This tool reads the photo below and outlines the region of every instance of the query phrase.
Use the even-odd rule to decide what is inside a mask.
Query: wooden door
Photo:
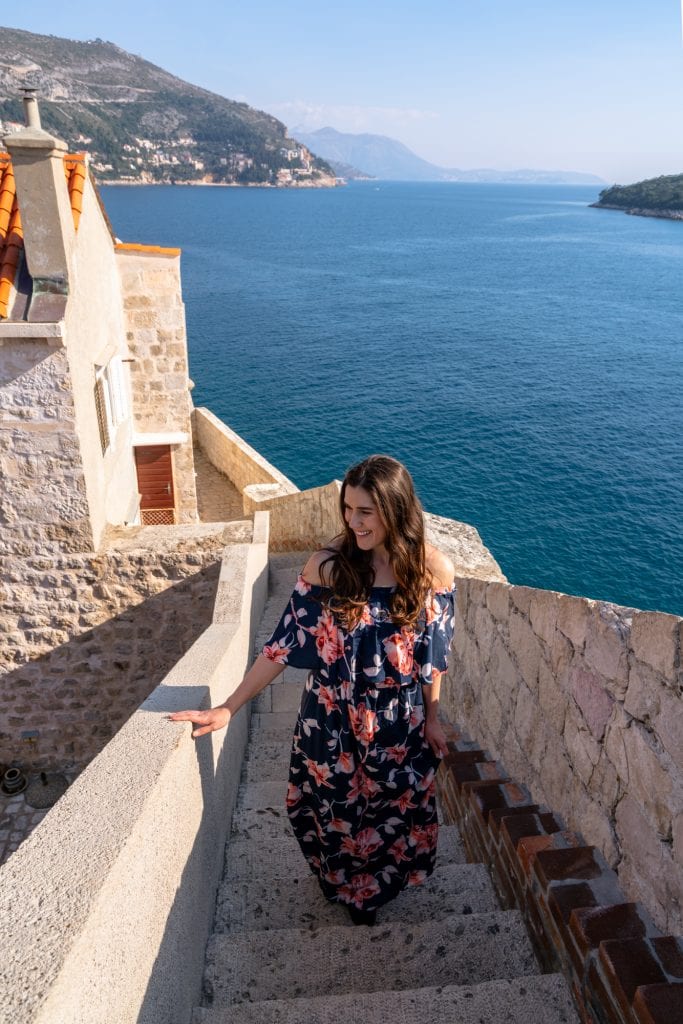
[[[146,525],[171,524],[175,523],[175,501],[173,481],[173,470],[170,444],[135,447],[135,453],[138,487],[141,497],[140,505],[142,522]]]

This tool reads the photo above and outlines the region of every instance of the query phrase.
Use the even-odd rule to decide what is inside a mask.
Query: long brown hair
[[[397,584],[390,596],[389,605],[393,621],[400,627],[413,627],[423,607],[431,581],[426,562],[423,512],[409,472],[402,463],[386,455],[372,455],[347,471],[341,487],[340,510],[344,529],[337,538],[334,549],[320,566],[323,582],[333,590],[329,605],[349,627],[356,625],[368,600],[375,578],[371,551],[360,550],[345,517],[345,495],[348,486],[363,488],[370,494],[386,531],[385,543]]]

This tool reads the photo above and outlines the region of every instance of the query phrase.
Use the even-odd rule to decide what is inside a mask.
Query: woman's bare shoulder
[[[302,575],[307,582],[317,585],[328,585],[328,580],[324,579],[321,573],[321,568],[330,558],[338,550],[340,541],[335,537],[326,547],[315,552],[311,555],[302,570]]]
[[[437,588],[448,588],[452,587],[454,581],[455,569],[454,565],[450,557],[431,544],[427,543],[425,551],[426,563],[426,567],[432,578],[432,585]]]

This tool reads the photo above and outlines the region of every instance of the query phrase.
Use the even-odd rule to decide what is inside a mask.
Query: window
[[[106,452],[110,445],[118,425],[129,416],[129,408],[128,397],[121,358],[117,356],[109,361],[105,367],[96,367],[96,375],[94,393],[97,417],[102,453]]]

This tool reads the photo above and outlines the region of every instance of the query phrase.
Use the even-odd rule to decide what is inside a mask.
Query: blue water
[[[683,614],[682,466],[683,390],[683,224],[589,209],[597,191],[587,187],[368,183],[332,190],[105,188],[104,199],[117,234],[125,240],[180,246],[195,404],[209,406],[303,489],[342,476],[347,466],[372,451],[386,451],[407,462],[428,510],[474,524],[511,581]]]

